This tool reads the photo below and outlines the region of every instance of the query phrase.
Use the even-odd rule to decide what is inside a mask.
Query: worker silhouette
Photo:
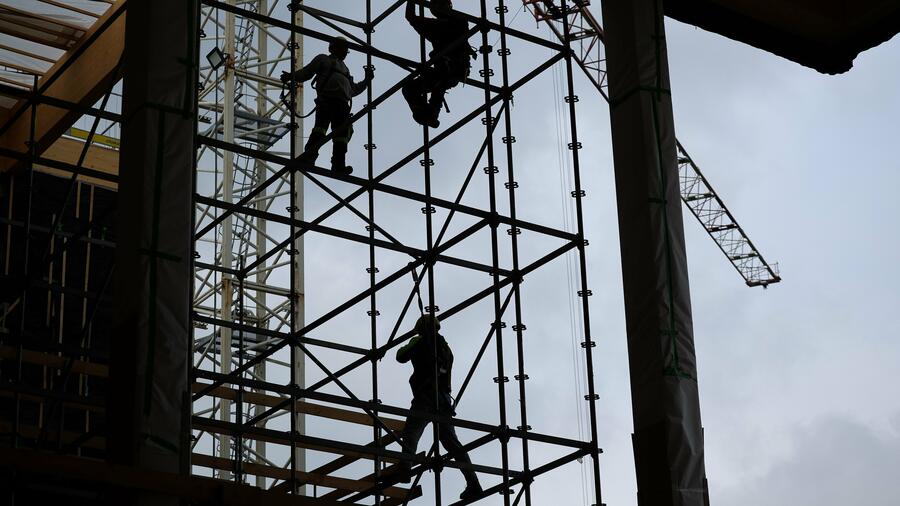
[[[410,409],[414,411],[431,412],[446,416],[455,416],[451,395],[451,372],[453,361],[453,354],[444,337],[439,334],[440,324],[434,315],[424,315],[417,320],[415,327],[416,335],[397,352],[396,359],[400,363],[412,362],[413,372],[409,380],[413,396]],[[406,421],[402,436],[403,452],[411,454],[416,454],[418,442],[430,421],[410,413]],[[438,422],[439,439],[446,451],[452,453],[463,448],[452,424]],[[467,485],[460,496],[461,500],[473,499],[482,493],[482,488],[475,472],[469,469],[461,469]],[[457,461],[466,464],[472,464],[468,454],[464,451],[454,457]],[[401,473],[409,474],[410,463],[401,463]]]
[[[432,58],[443,52],[434,62],[419,75],[407,82],[402,88],[402,92],[410,107],[414,120],[421,125],[437,128],[440,123],[438,118],[447,90],[456,86],[468,76],[472,58],[475,53],[464,38],[469,29],[467,20],[458,12],[453,10],[451,0],[432,0],[429,7],[434,18],[415,15],[415,1],[409,0],[406,6],[406,18],[415,30],[432,44],[432,50],[429,54]]]
[[[285,72],[281,73],[281,81],[286,84],[296,81],[303,82],[313,78],[312,85],[317,90],[315,122],[303,152],[296,160],[295,164],[314,165],[330,124],[334,134],[333,141],[332,170],[341,174],[352,174],[352,167],[346,166],[346,155],[348,144],[353,132],[350,116],[352,98],[366,90],[373,77],[371,68],[365,68],[365,77],[362,82],[356,83],[344,62],[349,50],[348,41],[342,37],[333,38],[328,46],[329,54],[319,54],[307,65],[293,73]]]

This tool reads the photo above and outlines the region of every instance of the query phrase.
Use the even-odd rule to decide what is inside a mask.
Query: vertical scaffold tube
[[[506,409],[506,399],[505,384],[508,379],[505,375],[502,323],[503,310],[499,288],[500,284],[499,267],[499,242],[497,230],[499,223],[497,219],[496,175],[499,171],[496,165],[493,142],[493,120],[491,101],[491,78],[493,71],[490,67],[490,44],[488,39],[489,29],[484,25],[481,29],[481,46],[479,51],[482,56],[482,68],[480,72],[484,85],[484,96],[485,104],[484,119],[485,125],[487,166],[485,170],[488,177],[488,185],[489,207],[491,215],[494,219],[491,225],[492,271],[494,314],[494,319],[492,324],[494,328],[497,359],[497,376],[495,380],[498,390],[498,399],[501,453],[501,464],[503,485],[501,491],[504,506],[510,506],[508,438],[508,425]],[[480,15],[483,20],[488,21],[487,0],[480,0]]]
[[[303,234],[296,235],[296,222],[304,220],[305,178],[300,176],[297,171],[292,171],[290,214],[292,224],[295,228],[291,231],[292,243],[290,247],[291,281],[291,292],[292,302],[291,313],[292,335],[305,327],[305,239]],[[292,109],[293,119],[297,126],[292,140],[292,156],[300,154],[304,149],[304,118],[296,112],[303,109],[305,87],[303,83],[297,83],[295,102],[298,106]],[[292,50],[292,71],[303,66],[305,44],[302,36],[296,39],[298,29],[304,27],[304,11],[298,8],[292,14],[293,41]],[[304,392],[306,385],[306,354],[295,349],[291,362],[293,373],[295,391]],[[292,404],[291,416],[296,419],[296,430],[299,435],[306,435],[306,414],[297,412],[296,404]],[[305,448],[294,446],[294,450],[298,471],[307,472],[307,456]],[[306,496],[306,486],[301,486],[298,493]]]
[[[219,328],[221,354],[220,371],[224,376],[232,372],[232,330],[234,298],[234,280],[230,271],[233,267],[233,213],[229,212],[222,222],[221,265],[226,269],[221,274],[221,319],[229,323]],[[235,53],[235,13],[226,10],[224,28],[224,51],[226,55],[226,61],[222,69],[225,74],[222,123],[224,142],[234,143],[234,125],[236,78],[233,60]],[[222,201],[226,204],[233,204],[234,174],[234,154],[229,148],[223,151]],[[219,458],[231,460],[231,434],[219,434]],[[225,423],[231,423],[231,400],[221,398],[219,408],[219,419]],[[219,476],[223,479],[231,479],[231,472],[227,470],[219,470]],[[225,0],[228,5],[233,6],[236,0]]]
[[[429,254],[433,251],[434,243],[432,213],[434,209],[430,204],[431,194],[431,168],[434,162],[431,157],[430,132],[428,126],[423,126],[423,158],[420,162],[424,172],[424,188],[426,199],[425,206],[421,209],[425,216],[426,236],[426,250]],[[424,312],[436,316],[437,310],[435,291],[434,260],[428,260],[422,265],[426,276],[428,291],[428,304],[424,307]],[[432,423],[433,443],[431,454],[435,460],[440,459],[440,428],[438,423]],[[441,506],[442,488],[441,484],[442,470],[440,466],[433,469],[435,482],[435,506]],[[433,383],[435,389],[433,393],[434,405],[432,409],[432,414],[438,414],[440,405],[438,387],[438,367],[435,361],[433,369],[434,378]],[[420,35],[420,62],[426,61],[426,47],[424,35]],[[434,347],[433,356],[438,356],[438,342],[435,338],[432,342]],[[425,15],[424,4],[420,4],[418,8],[420,17]]]
[[[268,245],[266,237],[268,220],[260,216],[255,218],[256,225],[256,246],[257,258],[261,258],[267,253]],[[268,62],[268,41],[269,35],[260,22],[257,32],[257,52],[262,62]],[[263,328],[266,323],[262,313],[263,308],[267,307],[268,292],[264,289],[257,289],[255,295],[257,313],[256,325]],[[268,85],[264,82],[260,82],[257,98],[257,114],[261,117],[267,114],[267,106],[266,97],[268,90]],[[261,160],[255,160],[255,185],[262,185],[267,178],[267,164]],[[264,465],[266,457],[266,442],[261,440],[255,440],[255,454],[257,464]],[[252,375],[263,382],[267,379],[267,371],[266,360],[254,366]],[[262,187],[259,194],[260,198],[256,203],[256,208],[261,211],[266,211],[268,203],[266,200],[267,188]],[[267,272],[264,268],[256,271],[255,281],[260,288],[265,285],[268,277]],[[258,12],[269,13],[269,0],[258,0]],[[260,74],[265,76],[270,74],[270,63],[262,63],[259,68]],[[265,488],[267,478],[258,474],[255,481],[258,487]],[[265,410],[263,405],[255,405],[252,417],[260,416]],[[265,419],[259,422],[256,426],[265,427],[266,423]],[[256,390],[257,393],[263,393],[263,390]]]
[[[19,334],[16,345],[16,383],[22,383],[22,357],[27,313],[26,313],[28,286],[29,259],[31,255],[31,235],[33,203],[35,158],[37,157],[35,136],[37,116],[39,80],[36,74],[33,79],[30,109],[30,119],[28,153],[29,161],[26,176],[26,207],[24,223],[24,241],[22,271],[25,275],[19,310],[21,315],[19,323]],[[13,393],[14,401],[13,430],[11,439],[13,448],[17,448],[19,443],[21,408],[21,393],[17,390]],[[9,199],[13,198],[12,191]]]
[[[370,186],[367,191],[368,201],[368,219],[370,224],[366,227],[369,234],[369,265],[367,269],[369,276],[369,286],[371,291],[369,308],[370,330],[372,356],[371,361],[372,399],[373,408],[372,413],[374,417],[378,416],[379,393],[378,380],[378,361],[377,306],[376,275],[375,228],[374,187]],[[374,178],[374,152],[375,146],[373,136],[373,113],[371,105],[373,97],[371,82],[366,90],[366,101],[367,107],[366,120],[367,124],[366,155],[367,176],[370,181]],[[372,47],[372,9],[371,0],[366,0],[366,43],[368,47]],[[375,483],[380,482],[382,460],[380,455],[375,455],[373,459],[373,475]],[[381,440],[382,430],[380,424],[373,422],[373,441],[377,442]],[[366,68],[374,71],[371,53],[366,53]],[[381,506],[381,494],[375,493],[375,506]]]
[[[503,139],[506,154],[507,174],[506,186],[509,200],[510,224],[508,231],[510,236],[513,273],[518,276],[520,265],[519,261],[518,238],[520,231],[517,225],[516,198],[516,189],[518,185],[515,179],[513,147],[515,139],[512,133],[512,96],[507,93],[509,86],[509,71],[508,58],[511,52],[508,46],[506,31],[508,8],[504,0],[499,0],[497,8],[501,27],[499,57],[500,55],[503,92],[504,127],[505,131]],[[516,338],[517,373],[515,378],[518,385],[520,410],[520,424],[518,428],[523,431],[529,431],[527,412],[525,380],[529,379],[525,372],[524,343],[524,334],[525,326],[522,320],[522,312],[520,287],[521,279],[516,279],[512,285],[515,322],[512,328]],[[528,438],[522,438],[522,459],[523,471],[526,475],[530,473],[529,446]],[[525,506],[531,506],[531,491],[530,480],[523,482],[523,493],[525,500]]]
[[[295,440],[301,429],[296,411],[300,378],[298,378],[297,361],[300,359],[296,344],[292,342],[290,346],[290,367],[291,405],[289,410],[291,439],[290,460],[290,494],[299,494],[298,471],[304,470],[303,456],[295,446]],[[291,243],[287,244],[290,264],[290,329],[292,336],[300,327],[297,321],[297,315],[299,307],[298,294],[295,289],[299,281],[296,267],[297,255],[296,249],[297,237],[296,223],[297,215],[296,203],[298,187],[298,170],[290,170],[289,177],[290,204],[288,208],[290,216],[289,235]],[[296,88],[290,95],[290,159],[296,159],[302,149],[302,141],[303,135],[302,120],[297,113],[298,104],[302,108],[302,83],[295,83]],[[290,73],[294,73],[302,63],[302,54],[301,43],[297,41],[298,16],[303,16],[299,9],[291,14],[290,52]]]
[[[589,297],[591,293],[588,286],[583,211],[583,200],[586,195],[581,182],[579,151],[581,144],[578,140],[578,136],[575,104],[577,99],[574,90],[573,67],[573,52],[571,46],[571,27],[569,19],[567,1],[563,0],[561,5],[563,12],[564,34],[566,49],[565,59],[566,65],[566,94],[565,101],[568,105],[570,122],[570,139],[569,148],[572,152],[572,160],[575,189],[572,194],[575,199],[580,275],[580,289],[578,293],[582,302],[582,308],[584,340],[582,344],[585,354],[585,363],[588,393],[586,399],[589,404],[589,411],[591,434],[591,461],[596,505],[602,505],[599,465],[599,449],[597,427],[596,402],[599,397],[595,392],[593,357],[592,351],[595,343],[592,339],[590,322]]]
[[[245,343],[243,325],[245,325],[244,292],[244,281],[245,277],[243,256],[239,256],[239,273],[237,281],[237,294],[238,294],[236,315],[239,326],[237,339],[238,343],[238,365],[242,370],[244,363]],[[244,440],[242,432],[237,432],[235,436],[235,452],[234,463],[235,481],[239,483],[244,483],[243,461],[244,457]],[[244,382],[240,381],[237,385],[236,411],[235,419],[238,424],[243,424],[244,418]]]

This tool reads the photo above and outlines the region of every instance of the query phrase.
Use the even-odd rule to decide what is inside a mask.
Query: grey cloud
[[[871,506],[895,506],[900,500],[900,482],[896,479],[900,467],[900,433],[896,424],[893,432],[882,433],[846,417],[833,416],[819,419],[808,425],[796,428],[791,435],[793,449],[787,458],[774,464],[761,476],[747,477],[732,487],[711,491],[711,503],[732,506],[756,505],[781,506],[804,504],[822,506],[834,506],[852,504]],[[900,412],[894,420],[900,421]]]

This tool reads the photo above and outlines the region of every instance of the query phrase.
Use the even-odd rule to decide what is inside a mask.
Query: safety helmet
[[[453,8],[452,4],[452,0],[432,0],[429,7],[433,15],[438,16],[449,13]]]
[[[420,335],[435,333],[440,329],[440,323],[437,317],[431,314],[427,314],[420,317],[415,324],[415,331]]]
[[[346,51],[349,47],[349,43],[347,39],[341,36],[337,36],[330,41],[328,46],[329,52],[333,53],[337,51],[338,49],[342,49]]]

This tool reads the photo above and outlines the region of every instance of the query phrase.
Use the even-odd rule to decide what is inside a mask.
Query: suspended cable
[[[564,231],[571,231],[572,225],[572,205],[568,199],[571,182],[568,171],[570,158],[566,148],[568,141],[565,125],[567,118],[565,109],[561,107],[558,98],[561,94],[562,86],[559,65],[554,65],[552,74],[553,84],[554,123],[557,152],[557,161],[560,185],[560,199]],[[584,410],[581,403],[583,393],[581,367],[578,352],[579,348],[578,337],[581,327],[578,317],[577,302],[574,297],[578,285],[572,263],[574,253],[570,252],[565,255],[570,342],[574,389],[574,396],[573,401],[575,406],[578,436],[580,440],[584,439],[585,432],[584,427],[585,422]],[[587,505],[589,496],[585,466],[579,466],[582,497],[582,504]]]

